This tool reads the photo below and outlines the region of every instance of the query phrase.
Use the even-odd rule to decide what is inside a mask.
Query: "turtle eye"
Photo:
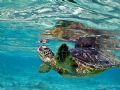
[[[48,55],[48,52],[46,52],[46,55]]]

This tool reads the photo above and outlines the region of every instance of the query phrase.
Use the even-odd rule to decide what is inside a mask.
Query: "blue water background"
[[[120,5],[120,1],[118,0],[105,0],[107,1],[101,0],[75,0],[77,1],[79,5],[73,4],[68,2],[64,2],[64,3],[59,0],[22,0],[16,0],[18,1],[12,0],[3,0],[5,1],[0,0],[0,90],[120,90],[120,69],[118,68],[114,68],[110,69],[103,73],[96,76],[83,78],[66,78],[59,75],[59,74],[52,70],[48,73],[39,73],[38,70],[39,66],[41,63],[36,51],[40,44],[39,42],[38,42],[41,37],[41,33],[45,30],[52,29],[54,26],[56,21],[60,19],[71,20],[81,22],[85,24],[86,25],[101,29],[102,30],[114,31],[119,33],[120,31],[120,7],[117,7]],[[67,42],[57,41],[49,41],[48,46],[55,52],[62,43],[66,43]],[[117,51],[113,53],[115,53],[118,58],[120,56],[120,52],[118,51]],[[71,47],[73,47],[72,43],[67,44]],[[82,14],[81,12],[81,8],[83,9]],[[119,40],[119,34],[117,37]],[[57,8],[59,7],[60,9]],[[39,14],[38,12],[39,9]]]

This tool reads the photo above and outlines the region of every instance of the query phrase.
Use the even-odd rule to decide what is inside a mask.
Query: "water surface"
[[[96,76],[85,78],[65,78],[61,76],[54,71],[50,71],[49,73],[42,74],[44,73],[38,73],[38,69],[41,62],[37,54],[36,49],[39,47],[40,43],[38,42],[41,37],[41,33],[45,30],[47,30],[52,29],[57,21],[62,19],[63,20],[68,20],[80,22],[90,27],[91,27],[103,30],[118,32],[118,33],[120,32],[120,1],[118,0],[75,0],[78,4],[67,2],[68,1],[62,2],[62,0],[16,0],[18,1],[12,0],[0,0],[0,90],[68,90],[120,90],[120,69],[116,68],[111,69],[103,73]],[[48,43],[48,46],[55,52],[61,43],[64,43],[61,41],[52,41]],[[120,51],[114,51],[114,55],[115,53],[118,58],[120,57]],[[118,35],[116,39],[120,40],[119,34],[118,34]],[[72,46],[72,44],[68,45]]]

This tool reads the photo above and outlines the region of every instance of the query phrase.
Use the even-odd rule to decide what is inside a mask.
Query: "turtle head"
[[[41,59],[44,63],[50,63],[50,62],[54,56],[53,52],[46,46],[40,46],[37,50],[39,55]]]

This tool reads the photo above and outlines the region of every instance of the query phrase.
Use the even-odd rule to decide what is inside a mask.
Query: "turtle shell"
[[[72,49],[71,52],[72,56],[78,65],[84,65],[89,66],[95,68],[107,68],[115,65],[116,64],[109,59],[109,58],[102,54],[102,52],[97,49],[93,48],[74,48],[76,49]]]

